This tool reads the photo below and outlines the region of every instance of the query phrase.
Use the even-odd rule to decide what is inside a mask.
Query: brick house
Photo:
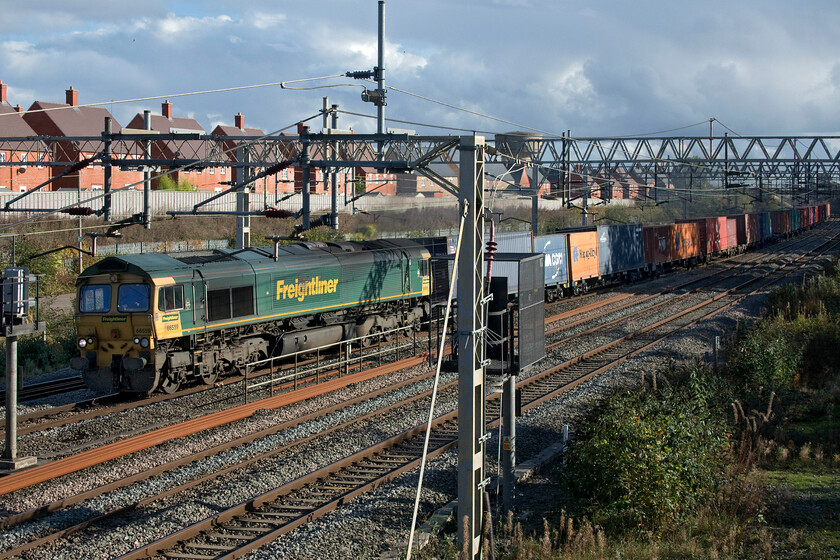
[[[111,118],[113,133],[121,132],[121,125],[105,108],[78,106],[78,91],[71,86],[66,92],[66,104],[35,101],[22,117],[35,133],[40,136],[69,137],[93,137],[98,139],[90,141],[70,140],[54,142],[51,156],[54,161],[71,162],[78,162],[96,155],[103,145],[99,139],[104,129],[105,117]],[[46,190],[72,189],[91,190],[102,190],[104,185],[104,168],[95,164],[87,167],[76,173],[56,179]],[[115,165],[112,169],[112,188],[118,189],[142,180],[142,173],[135,170],[122,170]],[[50,168],[53,178],[61,173],[66,169],[60,166]],[[116,158],[125,157],[125,154],[113,153]]]
[[[222,157],[231,162],[235,162],[237,158],[237,138],[250,137],[261,137],[266,134],[260,129],[244,127],[244,116],[239,112],[234,118],[234,126],[217,125],[210,134],[215,137],[231,138],[219,140],[219,144]],[[252,192],[259,193],[266,193],[293,192],[294,172],[292,168],[287,168],[275,175],[258,180],[252,186]],[[288,157],[283,149],[277,159]],[[254,172],[258,173],[263,170],[254,168]],[[220,187],[216,187],[217,191],[224,190]]]
[[[13,162],[44,162],[50,159],[47,145],[40,141],[0,141],[0,191],[24,192],[41,184],[50,179],[50,168],[42,164],[28,165],[4,165]],[[12,108],[7,99],[7,85],[0,81],[0,137],[9,138],[19,138],[37,136],[35,132],[26,122],[23,118],[23,111],[20,105]]]
[[[233,179],[227,167],[210,165],[203,168],[194,168],[164,167],[159,171],[163,173],[170,172],[168,175],[176,184],[187,183],[201,191],[212,191],[224,186],[222,183]],[[205,140],[157,140],[151,139],[150,155],[151,159],[199,159],[203,160],[207,157]],[[162,103],[160,115],[150,114],[150,130],[163,134],[189,133],[204,135],[205,131],[194,118],[174,117],[171,103],[167,100]],[[138,112],[125,128],[133,131],[145,130],[144,115]],[[152,178],[152,188],[157,189],[160,183],[160,178]],[[159,173],[153,173],[153,177]]]

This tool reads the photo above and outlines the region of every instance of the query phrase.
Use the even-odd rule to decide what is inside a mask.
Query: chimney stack
[[[172,104],[167,100],[165,100],[162,104],[162,115],[167,118],[170,119],[172,118]]]
[[[17,104],[15,108],[14,108],[17,113],[22,114],[23,112],[22,107],[19,105],[21,104]]]
[[[238,112],[235,116],[235,127],[239,129],[244,130],[244,116],[240,113],[242,112]]]
[[[7,85],[1,81],[0,82],[0,103],[6,103],[7,101]]]
[[[66,90],[66,104],[72,106],[78,106],[78,90],[74,90],[72,85],[70,89]]]

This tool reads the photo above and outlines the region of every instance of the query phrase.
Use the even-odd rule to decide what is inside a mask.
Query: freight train
[[[220,375],[242,369],[246,364],[262,358],[289,355],[346,340],[370,337],[393,328],[418,325],[428,318],[433,291],[449,281],[431,257],[454,252],[454,237],[362,242],[323,243],[305,242],[283,247],[222,250],[198,254],[147,254],[106,258],[85,270],[77,279],[76,340],[81,354],[71,359],[71,367],[82,372],[86,384],[94,391],[148,393],[158,390],[170,393],[192,379],[211,385]],[[828,204],[790,210],[689,220],[674,224],[601,226],[532,237],[530,233],[505,233],[496,237],[501,252],[544,252],[546,300],[582,293],[600,285],[654,275],[675,266],[696,264],[721,255],[729,255],[784,237],[823,221],[831,215]],[[493,275],[515,275],[515,271],[500,262]]]
[[[534,238],[534,250],[545,254],[545,277],[546,299],[550,301],[566,296],[579,294],[611,282],[634,280],[642,277],[655,275],[677,266],[691,267],[717,257],[734,255],[792,235],[826,220],[830,215],[830,204],[826,204],[766,212],[681,220],[674,224],[651,225],[608,225],[563,231],[555,234],[539,235]]]
[[[197,380],[210,385],[222,374],[242,369],[245,364],[266,357],[283,356],[358,337],[370,337],[399,326],[418,326],[429,315],[429,252],[420,245],[406,240],[361,242],[301,243],[283,247],[250,249],[242,251],[220,250],[202,254],[145,254],[107,258],[86,269],[77,279],[76,338],[81,355],[71,359],[71,367],[81,371],[88,388],[106,392],[150,393],[157,390],[172,394],[184,381]]]
[[[499,252],[510,253],[541,253],[545,254],[544,277],[546,302],[577,295],[610,283],[631,281],[659,274],[677,266],[694,266],[718,257],[733,255],[791,235],[825,220],[830,216],[830,205],[826,203],[807,207],[756,213],[681,220],[671,224],[651,225],[609,225],[565,229],[555,233],[533,236],[528,232],[506,232],[496,235],[494,241]],[[454,254],[457,235],[420,239],[434,255]],[[514,263],[495,264],[493,276],[507,276],[509,288],[515,292],[517,284],[517,269]]]

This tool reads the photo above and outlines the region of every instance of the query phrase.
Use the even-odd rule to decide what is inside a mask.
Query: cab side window
[[[184,293],[183,286],[178,285],[176,286],[169,286],[160,288],[158,294],[158,309],[165,312],[169,311],[180,310],[184,308]]]

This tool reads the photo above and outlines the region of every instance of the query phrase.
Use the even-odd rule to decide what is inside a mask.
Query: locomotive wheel
[[[160,381],[159,389],[163,392],[167,394],[173,394],[178,390],[180,386],[180,382],[172,379],[167,376]]]
[[[367,336],[366,336],[361,339],[361,343],[363,347],[368,347],[377,341],[378,337],[381,332],[381,328],[377,326],[373,326],[370,330]]]
[[[213,369],[215,370],[207,372],[199,375],[199,378],[203,384],[208,385],[212,385],[218,378],[218,369]]]

